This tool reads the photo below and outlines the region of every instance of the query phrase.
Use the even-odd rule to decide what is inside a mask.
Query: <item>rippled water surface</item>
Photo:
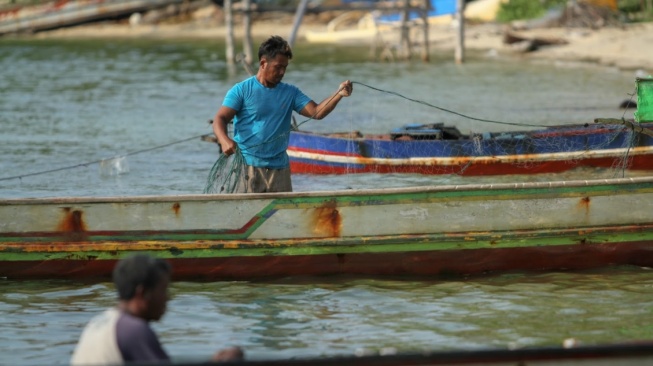
[[[653,275],[647,269],[621,268],[597,272],[499,275],[478,278],[426,279],[307,278],[268,282],[174,283],[169,313],[155,326],[170,353],[178,359],[202,359],[225,345],[243,345],[251,359],[349,355],[361,349],[377,350],[388,347],[403,351],[497,348],[558,344],[570,337],[589,344],[645,339],[653,337]],[[97,196],[201,193],[218,150],[198,137],[211,131],[207,121],[216,111],[228,87],[247,75],[238,67],[233,74],[222,60],[223,47],[210,42],[72,41],[0,40],[0,198],[68,196]],[[517,128],[511,125],[481,123],[401,98],[397,94],[470,116],[518,124],[545,125],[592,122],[595,117],[621,117],[625,113],[616,107],[634,91],[634,72],[585,65],[533,63],[477,55],[461,66],[452,63],[453,55],[435,55],[432,63],[368,63],[367,50],[298,46],[286,78],[319,101],[333,91],[344,78],[356,81],[354,96],[346,99],[326,120],[304,122],[303,130],[385,132],[404,123],[443,122],[456,124],[462,132],[499,131]],[[110,283],[1,280],[0,285],[0,363],[8,365],[66,364],[83,325],[90,317],[115,303]],[[407,175],[293,176],[296,191],[454,183],[459,184],[500,179]],[[558,176],[564,178],[595,177],[615,173],[581,170]],[[547,180],[543,175],[510,179]],[[381,93],[364,85],[394,93]]]
[[[568,273],[527,274],[507,274],[482,277],[441,279],[290,278],[273,282],[217,282],[205,283],[177,282],[172,285],[172,297],[167,315],[154,326],[167,350],[174,358],[195,361],[206,359],[217,349],[229,345],[242,345],[250,360],[340,356],[391,349],[402,352],[515,348],[533,346],[561,346],[563,341],[570,338],[587,345],[653,338],[653,274],[649,269],[619,268],[604,271]],[[90,317],[114,304],[114,291],[110,283],[88,284],[64,281],[5,281],[0,282],[0,310],[3,330],[0,334],[0,351],[4,365],[66,364],[81,330]]]

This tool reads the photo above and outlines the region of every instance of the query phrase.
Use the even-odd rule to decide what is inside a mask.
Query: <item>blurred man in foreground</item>
[[[171,273],[171,267],[166,261],[141,254],[137,254],[119,261],[113,271],[113,281],[117,290],[119,299],[118,305],[93,318],[86,326],[72,355],[71,365],[116,365],[134,362],[146,363],[157,362],[167,363],[171,360],[160,343],[157,336],[149,325],[149,321],[158,321],[165,314],[168,297],[168,289]],[[213,361],[229,361],[242,360],[244,356],[240,348],[234,347],[220,351],[214,355]]]

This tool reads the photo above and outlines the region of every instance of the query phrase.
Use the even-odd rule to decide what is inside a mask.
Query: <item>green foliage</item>
[[[497,21],[503,23],[507,23],[514,20],[533,19],[542,16],[549,9],[557,5],[565,4],[566,0],[509,0],[508,2],[502,3],[497,15]]]
[[[653,7],[649,7],[650,1],[632,0],[618,0],[618,9],[625,17],[628,21],[633,22],[646,22],[653,21]]]
[[[619,10],[619,11],[628,13],[633,12],[638,12],[642,10],[641,7],[642,2],[639,0],[621,0],[617,2]]]

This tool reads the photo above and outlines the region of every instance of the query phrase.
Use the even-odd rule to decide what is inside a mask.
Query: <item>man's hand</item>
[[[236,111],[230,108],[221,105],[213,120],[213,130],[223,153],[228,156],[234,154],[237,148],[236,144],[228,135],[227,124],[235,118]]]
[[[220,147],[222,151],[222,153],[226,155],[227,156],[229,156],[235,153],[237,146],[237,144],[231,139],[227,137],[228,138],[222,139],[224,140],[219,140]]]
[[[231,347],[219,351],[212,356],[212,361],[221,362],[227,362],[240,361],[244,360],[244,353],[242,349],[238,347]]]
[[[338,93],[339,95],[344,97],[348,97],[352,94],[353,90],[353,85],[351,81],[347,80],[340,84]]]

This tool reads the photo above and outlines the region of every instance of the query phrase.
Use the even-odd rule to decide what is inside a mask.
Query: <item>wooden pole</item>
[[[566,14],[567,14],[566,18],[567,25],[572,24],[572,21],[573,15],[577,8],[577,4],[576,0],[568,0],[566,6]]]
[[[410,41],[409,28],[408,24],[410,12],[410,0],[404,0],[404,6],[403,10],[401,14],[401,18],[400,33],[401,31],[400,40],[400,46],[402,54],[402,58],[405,60],[409,60],[412,54]]]
[[[229,65],[235,65],[235,54],[233,20],[232,4],[232,0],[224,0],[225,21],[226,31],[225,39],[226,45],[226,63]]]
[[[250,65],[251,65],[253,61],[252,48],[252,36],[251,29],[252,25],[251,16],[251,0],[242,0],[243,2],[244,17],[243,20],[244,32],[243,47],[243,51],[245,55],[245,62]]]
[[[298,31],[302,21],[308,2],[308,0],[301,0],[296,10],[294,20],[293,26],[289,38],[288,42],[292,49],[294,45]]]
[[[424,7],[422,11],[423,27],[423,38],[422,61],[425,62],[429,62],[430,58],[429,43],[429,30],[428,13],[430,9],[430,0],[424,0]]]
[[[456,16],[458,21],[455,54],[455,61],[458,65],[464,63],[464,57],[465,59],[464,50],[464,25],[465,21],[464,12],[464,7],[465,5],[464,0],[457,0],[457,9]]]

